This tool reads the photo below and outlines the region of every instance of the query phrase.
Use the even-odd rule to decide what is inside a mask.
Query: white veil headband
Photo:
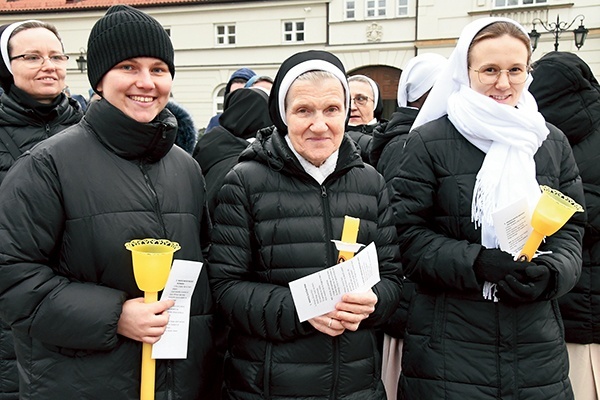
[[[282,81],[278,93],[278,104],[280,117],[283,123],[287,125],[285,113],[285,98],[287,93],[295,79],[306,72],[319,70],[332,73],[341,83],[344,89],[346,110],[349,110],[350,98],[350,93],[347,80],[345,74],[336,66],[326,60],[316,59],[310,59],[294,66],[287,72]]]
[[[434,53],[422,53],[410,59],[410,60],[402,72],[398,88],[397,101],[399,107],[407,107],[407,102],[412,102],[417,100],[433,87],[434,83],[445,67],[447,60],[444,56]]]
[[[372,89],[373,93],[374,104],[374,108],[376,108],[378,102],[379,96],[379,90],[376,83],[370,78],[364,75],[353,75],[348,78],[348,82],[350,82],[354,80],[358,81],[365,80],[368,82]]]
[[[16,22],[8,26],[2,33],[0,37],[0,50],[2,57],[2,59],[8,71],[12,74],[11,64],[10,59],[8,48],[8,43],[11,36],[15,29],[24,24],[30,22],[42,22],[37,20],[25,20],[27,21]]]
[[[480,30],[493,23],[502,21],[511,23],[518,27],[528,36],[527,31],[519,24],[514,20],[508,18],[498,17],[486,17],[474,21],[467,25],[462,31],[455,48],[432,88],[427,100],[421,109],[411,129],[413,129],[435,119],[439,118],[447,113],[447,101],[451,94],[459,91],[461,85],[469,86],[469,82],[467,58],[468,49],[473,39]],[[519,103],[535,101],[534,97],[527,91],[528,83],[522,94]]]

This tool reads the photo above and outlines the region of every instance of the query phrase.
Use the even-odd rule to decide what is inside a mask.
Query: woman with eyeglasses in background
[[[53,25],[40,21],[30,20],[0,26],[0,84],[4,92],[0,98],[0,184],[17,157],[41,141],[68,127],[77,123],[84,116],[77,101],[63,94],[68,58],[64,53],[64,48],[57,30]],[[18,377],[11,329],[1,321],[0,334],[0,399],[18,399]]]
[[[514,262],[513,255],[499,249],[498,226],[494,225],[493,213],[521,200],[531,214],[541,194],[540,185],[548,185],[584,205],[583,189],[571,148],[564,134],[554,126],[546,123],[529,91],[531,50],[528,33],[516,21],[506,18],[481,18],[465,27],[447,64],[439,76],[418,115],[406,140],[397,176],[390,184],[405,275],[417,286],[409,307],[398,394],[399,399],[485,400],[489,399],[566,400],[574,398],[568,375],[569,364],[557,300],[574,286],[581,272],[581,244],[585,214],[579,212],[555,234],[546,238],[540,247],[543,252],[529,262]]]
[[[363,75],[354,75],[348,78],[348,82],[351,94],[350,111],[347,126],[347,132],[352,139],[359,145],[361,156],[364,162],[369,162],[369,153],[374,129],[378,123],[382,122],[383,102],[380,95],[380,90],[378,85],[375,81],[368,77]]]

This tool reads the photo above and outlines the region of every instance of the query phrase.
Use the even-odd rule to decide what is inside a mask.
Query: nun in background
[[[423,53],[411,59],[403,71],[399,83],[397,99],[399,108],[393,113],[389,122],[383,122],[374,129],[370,157],[371,164],[383,175],[389,186],[395,177],[399,173],[398,168],[402,155],[403,147],[411,127],[437,78],[445,66],[447,59],[439,54],[431,53]],[[386,389],[388,400],[395,400],[398,382],[401,370],[401,362],[404,332],[408,316],[408,308],[414,288],[414,284],[404,277],[402,297],[397,310],[384,326],[382,376]]]
[[[423,53],[411,59],[404,69],[400,78],[397,97],[398,109],[392,115],[389,122],[382,122],[375,127],[369,155],[370,163],[383,175],[387,183],[398,174],[399,159],[397,157],[401,154],[404,143],[411,127],[437,78],[446,64],[447,58],[435,53]]]
[[[401,274],[396,233],[383,178],[369,165],[364,164],[353,141],[343,133],[351,99],[344,67],[337,57],[325,51],[307,51],[295,54],[282,63],[268,101],[270,116],[276,127],[270,128],[271,133],[258,138],[241,154],[239,163],[229,172],[219,193],[208,266],[214,299],[231,329],[225,358],[223,399],[239,399],[384,400],[386,396],[380,374],[381,362],[374,330],[387,320],[396,307],[401,293]],[[335,265],[338,253],[331,239],[340,239],[345,215],[361,218],[357,242],[368,244],[374,242],[377,248],[381,281],[365,293],[345,293],[334,311],[300,323],[289,288],[289,282]]]
[[[369,163],[369,155],[371,143],[374,128],[381,122],[386,122],[382,120],[383,106],[383,102],[378,84],[372,79],[364,75],[354,75],[348,78],[348,83],[350,91],[350,111],[346,130],[349,136],[358,144],[363,161]]]
[[[207,190],[207,205],[212,219],[216,207],[217,195],[229,170],[238,162],[239,155],[254,140],[259,130],[272,125],[269,115],[268,106],[268,96],[265,90],[258,88],[244,88],[236,90],[226,97],[223,112],[219,118],[219,125],[199,139],[193,155],[201,167],[205,179]]]

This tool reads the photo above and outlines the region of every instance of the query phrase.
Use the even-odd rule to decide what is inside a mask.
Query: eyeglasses
[[[527,80],[530,68],[527,66],[522,64],[518,64],[509,69],[504,70],[495,65],[484,65],[478,69],[468,68],[477,73],[480,83],[488,85],[495,84],[499,80],[500,76],[503,72],[506,72],[510,83],[515,84],[522,84]]]
[[[353,98],[350,99],[355,102],[355,104],[363,106],[364,105],[368,102],[366,101],[373,100],[374,102],[374,99],[372,99],[367,96],[362,95],[358,95]]]
[[[12,60],[21,59],[28,67],[32,68],[41,67],[47,59],[49,61],[56,66],[62,67],[66,64],[69,59],[68,55],[61,54],[57,54],[46,57],[36,54],[22,54],[10,58],[11,62]]]

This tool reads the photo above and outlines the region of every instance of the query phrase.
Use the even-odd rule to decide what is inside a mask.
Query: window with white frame
[[[226,87],[224,86],[217,91],[213,100],[213,107],[215,111],[215,113],[221,113],[223,112],[225,91]]]
[[[386,14],[386,0],[366,0],[366,17],[384,17]]]
[[[215,25],[216,33],[216,44],[220,46],[230,45],[234,45],[236,42],[236,28],[234,24],[230,25]]]
[[[547,3],[547,0],[494,0],[494,6],[497,7],[506,7],[515,6],[528,5],[543,4]]]
[[[404,16],[408,15],[408,0],[398,0],[398,6],[397,10],[398,16]]]
[[[356,14],[356,2],[353,0],[346,0],[345,3],[345,12],[344,14],[346,19],[354,19]]]
[[[305,31],[304,25],[304,21],[283,21],[283,38],[284,42],[304,42],[304,35]]]

